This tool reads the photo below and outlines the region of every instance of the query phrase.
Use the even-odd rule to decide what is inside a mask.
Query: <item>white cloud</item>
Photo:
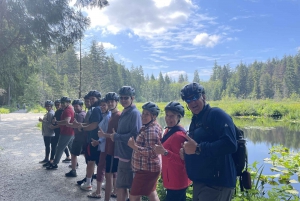
[[[193,40],[193,45],[196,45],[210,47],[214,47],[219,41],[221,37],[222,36],[216,35],[209,35],[206,33],[201,33],[197,35]]]
[[[188,73],[185,71],[171,71],[169,72],[163,73],[163,76],[167,75],[166,74],[171,78],[177,80],[180,74],[181,76],[181,74],[184,75]]]
[[[215,57],[204,56],[196,54],[192,54],[190,55],[185,55],[179,56],[179,58],[186,59],[192,59],[192,58],[201,60],[212,61],[219,59]]]
[[[128,37],[131,38],[134,36],[130,33],[128,33]]]
[[[300,46],[295,49],[298,51],[300,51]]]
[[[97,43],[100,45],[102,43],[103,47],[107,50],[111,49],[115,49],[118,48],[114,45],[108,42],[102,42]]]
[[[102,9],[83,9],[91,19],[91,28],[101,27],[105,33],[109,33],[116,34],[125,30],[131,30],[136,35],[143,37],[150,38],[157,34],[163,33],[170,29],[171,29],[182,23],[186,22],[194,7],[194,6],[190,0],[164,0],[166,1],[158,0],[147,1],[135,0],[128,1],[120,0],[111,0],[109,6]]]
[[[145,69],[149,69],[156,70],[164,68],[169,68],[169,66],[163,65],[146,65],[142,67]]]

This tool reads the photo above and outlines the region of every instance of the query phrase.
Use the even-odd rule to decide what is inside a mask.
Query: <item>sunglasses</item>
[[[130,98],[128,97],[120,97],[120,100],[128,100]]]
[[[201,97],[198,95],[194,95],[193,97],[186,99],[185,100],[186,103],[188,104],[192,102],[193,101],[195,101],[199,99]]]

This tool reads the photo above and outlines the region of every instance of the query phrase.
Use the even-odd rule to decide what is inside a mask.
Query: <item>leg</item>
[[[175,190],[167,189],[167,193],[165,201],[171,201],[175,200],[180,201],[186,201],[186,190],[187,188],[179,190]]]
[[[49,161],[47,160],[49,160],[50,150],[51,137],[49,136],[44,136],[43,139],[44,137],[45,152],[45,160]]]
[[[160,201],[160,200],[158,196],[156,189],[155,191],[153,191],[146,197],[148,197],[150,201]]]
[[[130,195],[129,197],[130,201],[140,201],[141,200],[141,196],[136,196]],[[151,201],[151,200],[150,199],[150,201]]]
[[[70,141],[71,140],[75,137],[74,136],[60,135],[56,151],[55,156],[53,163],[54,165],[58,164],[60,160],[64,150],[66,148]]]
[[[193,185],[193,201],[209,200],[222,201],[230,201],[234,192],[234,189],[216,186],[211,186],[200,183],[194,182]]]
[[[70,156],[69,150],[67,146],[64,150],[64,152],[66,156],[66,158],[69,158]]]
[[[55,133],[55,136],[51,138],[51,152],[50,161],[54,161],[52,160],[54,159],[56,150],[59,137],[59,134]]]
[[[76,172],[77,160],[77,156],[73,154],[71,154],[71,162],[72,170],[75,170]]]
[[[112,189],[113,183],[113,174],[111,173],[106,173],[105,176],[106,180],[105,193],[105,201],[109,201],[111,196]]]
[[[127,190],[126,188],[118,188],[117,191],[117,201],[125,201],[123,200],[127,199],[128,195]]]

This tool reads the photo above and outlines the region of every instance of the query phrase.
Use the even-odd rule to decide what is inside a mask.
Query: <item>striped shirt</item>
[[[143,170],[153,172],[157,172],[161,171],[161,156],[157,155],[154,151],[154,148],[155,144],[159,144],[162,134],[162,129],[160,125],[155,121],[149,125],[145,126],[143,125],[136,139],[136,144],[138,147],[138,151],[133,151],[132,158],[132,167],[133,171],[138,171]]]

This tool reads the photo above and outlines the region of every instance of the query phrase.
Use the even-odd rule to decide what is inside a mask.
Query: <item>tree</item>
[[[198,72],[198,70],[196,70],[195,69],[194,74],[193,82],[200,83],[200,78]]]

